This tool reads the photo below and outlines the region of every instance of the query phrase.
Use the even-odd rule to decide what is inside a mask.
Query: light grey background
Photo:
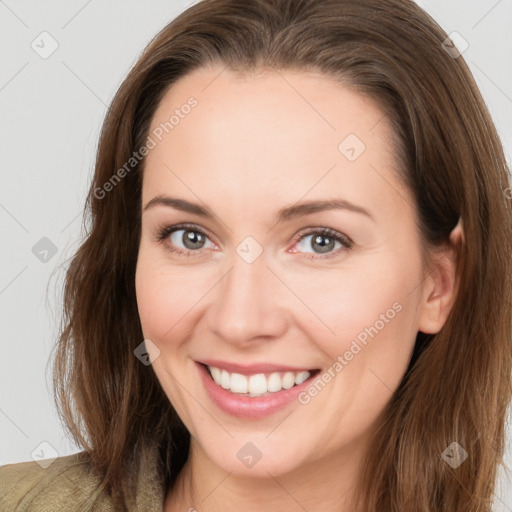
[[[51,367],[46,367],[59,327],[62,280],[66,263],[77,247],[81,236],[81,213],[93,165],[99,131],[108,105],[121,82],[150,38],[169,21],[193,2],[181,0],[154,0],[150,2],[119,0],[74,0],[66,2],[27,0],[0,0],[0,138],[2,145],[0,203],[1,246],[0,257],[0,314],[2,334],[0,341],[0,464],[30,460],[35,453],[66,455],[79,450],[67,437],[56,415],[51,386]],[[511,162],[512,141],[512,0],[422,0],[419,4],[436,19],[448,33],[457,32],[470,44],[463,55],[473,72],[490,109]],[[498,484],[494,510],[512,512],[512,484],[509,476],[502,472]],[[55,246],[56,254],[33,251],[44,236]],[[51,49],[51,44],[58,44],[56,51],[46,59],[39,55]],[[512,467],[510,441],[506,462]],[[45,30],[51,36],[39,36]]]

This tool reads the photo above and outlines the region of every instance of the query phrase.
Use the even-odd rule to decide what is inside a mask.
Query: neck
[[[317,512],[355,512],[352,502],[356,477],[360,468],[361,454],[358,444],[354,443],[334,454],[328,459],[317,460],[286,474],[272,475],[267,472],[268,477],[254,478],[238,475],[224,471],[211,461],[192,437],[189,457],[174,486],[168,491],[163,512],[240,512],[257,512],[264,510],[275,512],[283,510]]]

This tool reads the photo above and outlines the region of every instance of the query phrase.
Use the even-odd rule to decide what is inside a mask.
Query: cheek
[[[142,249],[139,255],[135,279],[137,301],[138,309],[144,336],[152,340],[157,344],[172,338],[176,339],[179,333],[190,327],[194,312],[194,307],[207,292],[207,284],[196,272],[192,283],[187,277],[187,273],[184,269],[164,263],[159,256],[152,255]]]
[[[345,360],[375,358],[395,365],[403,365],[404,360],[397,360],[395,351],[400,350],[406,360],[408,351],[412,347],[417,331],[417,309],[419,297],[417,293],[411,293],[419,283],[421,272],[420,264],[411,257],[408,262],[395,258],[386,256],[379,259],[374,258],[371,265],[362,264],[356,268],[344,268],[333,280],[332,272],[317,273],[313,278],[308,280],[295,276],[295,291],[299,297],[304,297],[309,310],[303,315],[295,315],[305,332],[310,332],[313,340],[322,345],[322,350],[334,360],[346,354]],[[389,360],[390,353],[395,353],[395,359]]]

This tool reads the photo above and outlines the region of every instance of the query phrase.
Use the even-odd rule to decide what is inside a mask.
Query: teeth
[[[221,372],[221,380],[220,385],[225,389],[230,389],[230,375],[227,371],[223,370]]]
[[[229,388],[232,392],[239,393],[248,393],[248,385],[247,378],[241,374],[233,373],[231,375],[231,379]]]
[[[264,374],[258,374],[250,376],[248,379],[245,376],[241,376],[246,382],[248,381],[248,389],[249,393],[255,395],[259,395],[263,394],[267,392],[267,380]],[[236,389],[231,388],[232,391],[236,392]]]
[[[292,372],[287,372],[284,376],[282,380],[282,386],[284,389],[288,389],[294,386],[295,384],[295,376]]]
[[[310,372],[306,371],[303,371],[298,374],[295,379],[295,384],[298,385],[304,382],[310,376]]]
[[[221,381],[221,370],[220,370],[217,368],[213,367],[209,367],[210,371],[211,374],[216,384],[220,385]]]
[[[272,373],[269,377],[267,383],[267,391],[270,392],[276,392],[281,390],[282,388],[282,381],[279,374],[277,373]]]
[[[244,375],[236,373],[230,373],[215,367],[207,366],[215,383],[225,389],[234,393],[247,394],[250,396],[260,396],[269,392],[272,393],[280,391],[283,389],[289,389],[296,385],[302,384],[311,375],[309,371],[279,373],[275,372],[268,375],[262,374],[256,374],[248,377]]]

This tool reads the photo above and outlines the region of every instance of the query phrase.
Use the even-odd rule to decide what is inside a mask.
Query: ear
[[[450,241],[435,252],[433,263],[434,267],[425,280],[420,307],[418,330],[427,334],[434,334],[439,332],[445,323],[457,295],[458,286],[456,262],[457,256],[464,242],[464,233],[461,217],[458,222],[449,237]]]

